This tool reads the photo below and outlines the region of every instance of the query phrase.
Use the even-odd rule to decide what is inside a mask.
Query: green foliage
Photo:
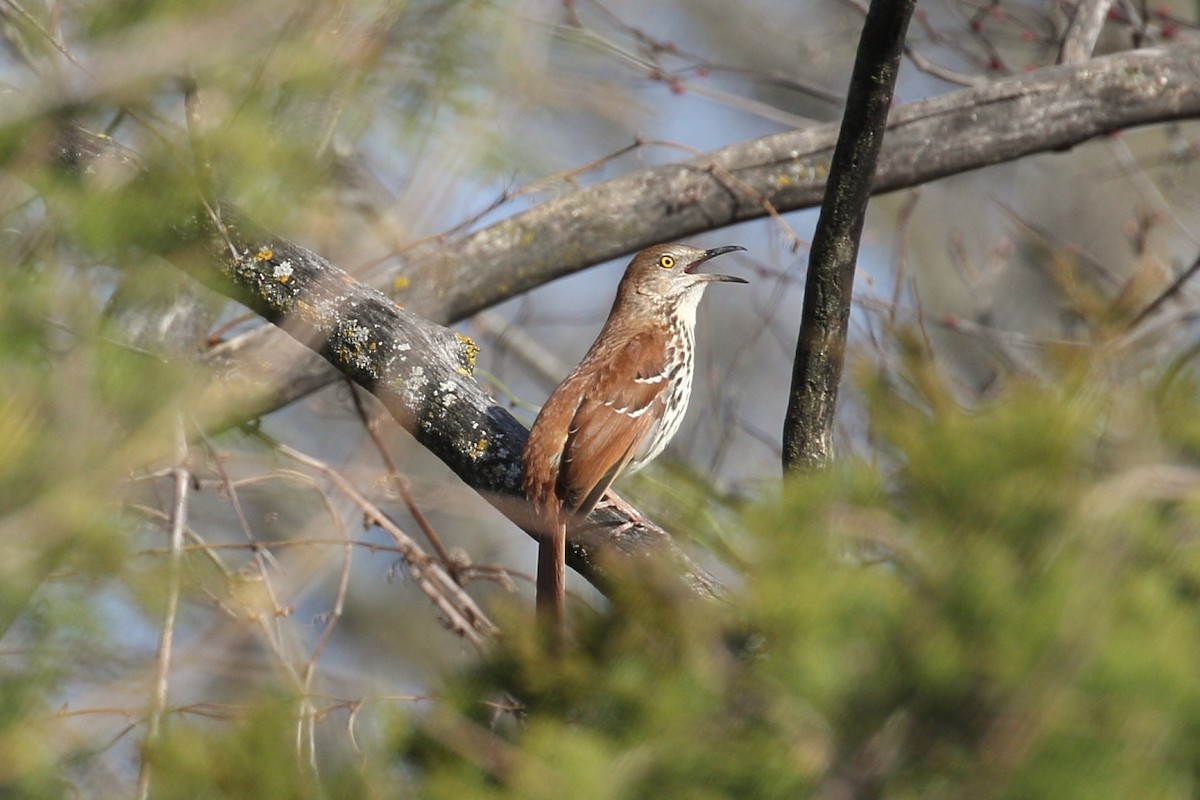
[[[366,797],[791,798],[804,795],[1170,797],[1191,795],[1200,772],[1200,557],[1196,541],[1200,389],[1185,358],[1149,387],[1105,377],[1105,364],[1062,363],[1066,378],[1048,385],[1014,384],[984,405],[963,409],[912,338],[901,374],[862,376],[876,464],[851,460],[790,482],[774,498],[714,507],[704,481],[661,470],[670,492],[644,491],[645,509],[680,526],[737,569],[739,583],[721,603],[694,599],[652,564],[630,566],[602,611],[574,609],[572,645],[552,655],[531,629],[527,604],[500,613],[504,637],[472,670],[446,680],[435,700],[417,705],[338,649],[337,637],[374,637],[350,599],[309,683],[330,610],[329,549],[291,558],[260,543],[301,531],[341,552],[343,497],[300,479],[294,490],[242,488],[236,515],[228,494],[235,479],[263,477],[205,442],[191,451],[196,476],[226,473],[230,480],[193,488],[190,522],[214,547],[181,555],[175,657],[160,740],[145,737],[168,598],[162,512],[171,509],[173,486],[146,474],[171,465],[180,418],[194,436],[202,415],[188,363],[211,319],[169,343],[156,324],[174,315],[181,249],[211,265],[212,254],[189,239],[189,220],[212,195],[235,203],[249,219],[314,244],[327,237],[363,264],[438,223],[439,193],[476,195],[465,179],[547,159],[539,143],[502,140],[514,118],[545,119],[530,97],[496,99],[559,68],[514,33],[531,20],[488,3],[433,0],[258,5],[216,0],[99,0],[77,4],[19,3],[3,17],[8,111],[0,130],[0,686],[0,796],[129,796],[144,751],[153,797],[287,798]],[[107,161],[64,172],[52,147],[64,116],[106,131],[138,152],[140,168]],[[600,100],[612,89],[582,72],[549,109]],[[1075,291],[1070,305],[1081,317],[1105,312],[1096,298]],[[1054,275],[1073,288],[1078,265],[1065,260]],[[354,172],[380,169],[379,190]],[[1108,329],[1123,330],[1129,314],[1110,314]],[[420,634],[403,646],[433,649]],[[377,476],[375,461],[355,479]]]
[[[393,796],[382,780],[379,790],[372,790],[363,772],[341,769],[323,777],[309,765],[302,763],[296,747],[297,735],[294,710],[298,707],[297,701],[280,698],[272,702],[263,702],[240,714],[237,722],[215,726],[194,722],[178,722],[149,754],[148,761],[155,773],[164,777],[155,783],[155,798],[198,800],[205,798],[271,798],[303,800],[322,798],[367,798]]]
[[[515,618],[500,651],[459,687],[455,704],[408,736],[404,747],[429,797],[795,797],[815,792],[882,793],[888,796],[1188,797],[1200,766],[1200,616],[1197,612],[1196,476],[1184,460],[1192,445],[1172,437],[1196,412],[1196,393],[1177,387],[1157,399],[1139,387],[1076,377],[1056,387],[1017,384],[979,408],[957,407],[923,364],[912,363],[903,391],[874,374],[865,381],[873,429],[886,455],[878,464],[851,462],[792,480],[778,498],[745,514],[751,542],[745,588],[723,605],[681,598],[649,572],[629,576],[605,614],[584,615],[569,653],[560,659],[546,653]],[[502,699],[525,707],[520,718],[495,720],[494,704]]]
[[[370,229],[391,205],[427,141],[494,110],[495,49],[482,46],[497,30],[487,4],[436,0],[277,4],[202,0],[104,0],[60,6],[24,2],[3,17],[5,114],[0,124],[0,668],[0,796],[132,796],[155,683],[156,655],[172,593],[163,548],[175,487],[154,474],[174,466],[180,430],[192,437],[191,464],[203,463],[213,442],[199,434],[214,413],[245,421],[245,408],[225,408],[216,381],[192,371],[213,322],[240,314],[233,303],[206,296],[184,275],[214,268],[211,234],[198,243],[194,221],[214,198],[236,205],[244,218],[305,242],[336,241],[356,258],[388,251],[405,237],[389,222],[380,241]],[[396,797],[397,763],[377,746],[387,715],[373,706],[354,718],[375,750],[365,759],[346,745],[345,705],[314,723],[317,772],[296,740],[301,703],[292,700],[329,608],[294,609],[325,589],[312,566],[337,562],[315,545],[311,559],[220,551],[181,556],[175,646],[162,739],[146,750],[153,797]],[[346,509],[301,480],[302,492],[277,488],[261,503],[246,489],[236,513],[196,476],[187,507],[188,532],[214,541],[290,537],[312,525],[312,539],[351,535],[331,522]],[[125,148],[74,166],[63,163],[62,131],[77,123]],[[227,719],[211,720],[178,709],[192,689],[214,705],[231,698]],[[478,164],[489,147],[467,123],[461,151]],[[281,603],[264,586],[262,570],[287,588]],[[251,632],[249,646],[217,629],[224,623]],[[280,648],[256,661],[256,635]],[[234,481],[244,462],[213,468]],[[323,662],[310,689],[322,688]],[[262,697],[287,692],[287,703]],[[421,225],[443,223],[433,212]]]
[[[100,2],[83,3],[80,18],[88,35],[94,37],[116,34],[127,34],[132,27],[174,21],[181,13],[190,12],[197,16],[231,11],[236,4],[225,0],[205,0],[201,3],[188,0],[104,0]]]

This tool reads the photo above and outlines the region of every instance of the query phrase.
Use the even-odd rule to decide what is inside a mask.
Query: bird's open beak
[[[745,279],[731,275],[699,273],[693,271],[701,264],[717,256],[734,251],[745,251],[745,247],[734,245],[729,245],[706,250],[701,258],[688,265],[684,272],[695,276],[701,282],[716,282],[749,283]]]

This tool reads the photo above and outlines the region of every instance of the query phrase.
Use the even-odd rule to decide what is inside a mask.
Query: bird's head
[[[729,275],[698,272],[699,267],[716,256],[735,251],[744,251],[744,247],[733,245],[714,248],[706,250],[679,243],[652,246],[637,254],[627,269],[618,292],[619,297],[623,295],[636,302],[662,302],[668,305],[697,301],[704,288],[712,282],[747,283],[745,279]]]

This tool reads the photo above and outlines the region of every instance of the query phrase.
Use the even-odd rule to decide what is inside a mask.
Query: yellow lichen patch
[[[270,261],[274,256],[273,250],[269,247],[265,246],[259,249],[255,257],[257,261]]]
[[[472,447],[469,454],[472,459],[478,459],[486,453],[488,442],[487,437],[482,437]]]
[[[781,189],[789,186],[793,183],[791,177],[785,174],[779,174],[774,181],[775,188]]]
[[[471,338],[455,331],[456,338],[462,347],[462,351],[465,358],[465,366],[459,373],[470,376],[472,374],[475,366],[476,357],[480,348]]]
[[[395,277],[392,283],[393,291],[402,291],[408,288],[411,282],[410,278],[407,276],[402,275]]]

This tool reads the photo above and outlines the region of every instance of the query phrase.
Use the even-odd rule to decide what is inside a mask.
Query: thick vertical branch
[[[854,274],[864,220],[900,62],[905,34],[916,0],[873,0],[861,36],[842,124],[833,155],[825,197],[812,244],[800,327],[783,436],[783,466],[788,471],[824,464],[831,455],[834,412],[844,362]]]

